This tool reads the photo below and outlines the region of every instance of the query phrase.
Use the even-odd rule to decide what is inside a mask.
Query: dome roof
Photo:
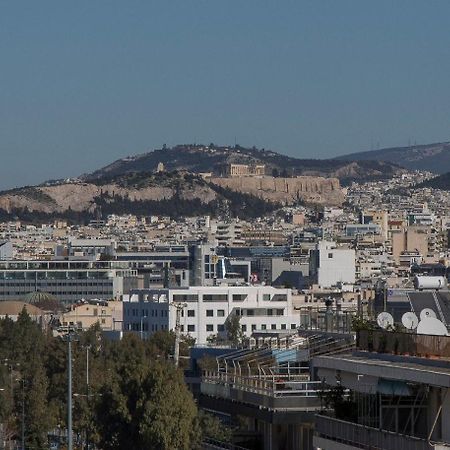
[[[26,294],[23,300],[25,303],[36,306],[43,310],[50,311],[58,311],[64,309],[58,299],[51,294],[37,290]]]
[[[26,294],[23,300],[26,304],[27,303],[34,305],[44,302],[49,301],[55,301],[56,299],[55,297],[48,293],[37,290]]]

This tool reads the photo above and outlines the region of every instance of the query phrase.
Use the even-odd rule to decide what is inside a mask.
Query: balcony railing
[[[374,450],[429,450],[434,447],[426,440],[414,437],[378,429],[340,420],[330,417],[322,415],[316,415],[315,432],[316,437],[325,439],[353,446],[361,449]]]
[[[322,386],[322,381],[309,381],[308,375],[285,375],[263,376],[244,376],[217,372],[205,371],[202,380],[203,383],[220,385],[225,386],[239,390],[272,397],[318,397],[318,392]]]

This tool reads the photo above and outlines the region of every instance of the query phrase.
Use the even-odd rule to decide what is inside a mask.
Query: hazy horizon
[[[0,146],[1,152],[0,189],[39,183],[49,179],[73,177],[97,169],[125,156],[143,153],[160,147],[193,142],[262,147],[300,158],[325,158],[373,149],[449,141],[450,86],[446,78],[450,65],[450,31],[446,23],[450,10],[450,2],[382,1],[373,3],[345,0],[338,2],[287,1],[274,4],[259,1],[215,3],[202,1],[144,2],[79,2],[71,4],[45,0],[41,2],[5,2],[0,7],[0,44],[2,59],[0,102]]]

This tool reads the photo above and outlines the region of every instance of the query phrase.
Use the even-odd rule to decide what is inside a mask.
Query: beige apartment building
[[[409,226],[405,230],[393,231],[392,234],[392,253],[396,264],[400,264],[400,257],[402,253],[408,252],[416,252],[425,257],[428,255],[428,231],[426,227]]]
[[[86,330],[98,323],[103,331],[109,331],[119,329],[123,319],[122,312],[122,302],[118,301],[112,301],[107,303],[103,302],[96,304],[93,302],[70,306],[72,307],[68,312],[61,314],[60,321],[62,326],[73,326],[79,329]]]

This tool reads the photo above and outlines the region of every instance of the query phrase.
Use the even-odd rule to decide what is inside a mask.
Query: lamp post
[[[18,379],[15,380],[19,382],[22,384],[22,412],[21,431],[21,450],[25,450],[25,380],[22,378]]]
[[[69,326],[69,328],[64,329],[65,335],[67,342],[68,375],[67,406],[68,410],[67,413],[67,421],[68,443],[68,450],[73,450],[72,410],[73,409],[72,404],[72,342],[76,329]]]

